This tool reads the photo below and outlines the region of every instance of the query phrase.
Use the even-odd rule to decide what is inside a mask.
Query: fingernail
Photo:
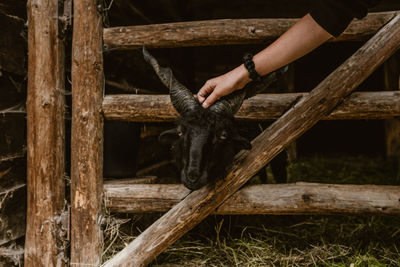
[[[205,101],[202,105],[203,108],[208,108],[208,103],[206,102]]]

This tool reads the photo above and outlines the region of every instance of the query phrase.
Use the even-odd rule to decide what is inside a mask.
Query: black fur
[[[196,111],[185,114],[178,119],[176,128],[165,132],[160,135],[160,141],[163,143],[171,144],[176,165],[180,173],[180,177],[183,184],[188,188],[192,190],[196,190],[210,182],[214,182],[223,177],[226,173],[226,169],[231,163],[236,153],[242,149],[250,149],[251,145],[248,140],[240,136],[233,118],[226,115],[217,114],[199,106]]]

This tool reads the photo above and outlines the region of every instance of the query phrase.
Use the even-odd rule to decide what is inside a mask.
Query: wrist
[[[252,81],[249,76],[249,73],[244,65],[243,64],[239,66],[235,69],[235,70],[237,78],[237,83],[236,81],[237,89],[241,89],[246,86],[246,84]]]

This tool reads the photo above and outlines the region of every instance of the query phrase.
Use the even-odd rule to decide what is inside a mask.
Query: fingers
[[[213,93],[206,98],[202,105],[203,108],[207,108],[213,104],[213,103],[219,99],[219,95],[215,92],[217,91],[213,91]]]
[[[203,103],[209,94],[212,93],[215,88],[215,83],[214,83],[210,80],[208,80],[199,91],[198,90],[197,96],[199,103]]]

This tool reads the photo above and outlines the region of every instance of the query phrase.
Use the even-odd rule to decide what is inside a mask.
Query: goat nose
[[[190,170],[188,173],[188,179],[192,181],[195,180],[197,180],[199,177],[200,176],[200,172],[199,171],[194,169],[195,170]]]

